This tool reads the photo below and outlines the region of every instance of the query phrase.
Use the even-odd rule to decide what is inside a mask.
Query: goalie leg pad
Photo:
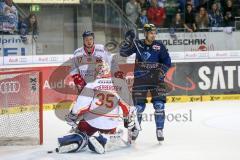
[[[77,134],[77,133],[72,134],[64,136],[65,137],[58,138],[59,147],[58,148],[59,153],[68,153],[77,152],[84,149],[87,146],[88,142],[88,136],[84,133],[80,132],[80,133]]]
[[[108,134],[100,133],[100,135],[96,137],[97,136],[90,137],[89,139],[89,143],[88,145],[90,150],[91,150],[97,153],[102,154],[106,152],[112,151],[114,150],[118,150],[120,148],[124,147],[129,146],[126,140],[123,139],[123,130],[119,129],[116,133],[112,134]]]
[[[105,153],[105,144],[107,143],[107,139],[105,138],[101,135],[100,135],[97,137],[93,136],[89,138],[88,146],[90,150],[99,154],[101,154]]]

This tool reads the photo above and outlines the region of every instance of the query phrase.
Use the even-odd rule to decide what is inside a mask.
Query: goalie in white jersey
[[[94,34],[89,31],[83,32],[84,47],[78,49],[74,52],[73,67],[71,73],[72,76],[80,94],[78,97],[76,102],[66,118],[67,123],[74,128],[77,128],[77,133],[71,134],[58,139],[60,145],[58,149],[61,152],[75,152],[83,149],[88,145],[89,149],[98,153],[105,153],[106,148],[110,148],[113,146],[112,142],[117,143],[113,145],[118,145],[122,139],[121,134],[115,130],[119,124],[119,118],[124,118],[124,126],[129,129],[138,126],[135,122],[138,122],[134,118],[134,110],[131,96],[126,83],[123,77],[123,73],[119,71],[118,65],[115,62],[110,54],[105,50],[103,45],[94,45]],[[96,135],[97,133],[101,134]]]

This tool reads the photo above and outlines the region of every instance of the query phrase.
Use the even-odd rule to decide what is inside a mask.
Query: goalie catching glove
[[[140,127],[140,125],[137,118],[137,112],[135,107],[131,107],[130,112],[129,110],[129,115],[126,117],[124,117],[124,126],[125,128],[130,129],[136,128],[138,130],[142,129]]]
[[[74,114],[71,112],[70,113],[66,115],[65,119],[68,125],[72,126],[72,128],[77,128],[77,123],[78,115]]]

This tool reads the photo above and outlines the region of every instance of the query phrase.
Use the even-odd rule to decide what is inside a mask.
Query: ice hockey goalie
[[[121,117],[124,121],[124,126],[129,129],[133,128],[134,126],[138,126],[135,111],[129,90],[122,73],[119,70],[117,65],[113,59],[113,57],[109,55],[102,45],[94,45],[89,54],[85,48],[85,47],[76,50],[73,59],[73,67],[71,74],[78,89],[80,94],[77,98],[76,102],[70,112],[66,117],[67,123],[72,127],[74,132],[58,139],[59,145],[58,150],[60,153],[75,152],[82,150],[88,146],[89,149],[99,154],[105,153],[105,151],[117,148],[122,144],[127,142],[122,138],[123,130],[117,130]],[[92,37],[90,33],[87,37]]]

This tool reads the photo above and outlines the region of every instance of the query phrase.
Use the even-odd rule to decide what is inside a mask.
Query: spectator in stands
[[[179,6],[180,11],[183,12],[185,11],[186,4],[187,6],[188,4],[192,5],[193,10],[196,9],[200,8],[198,7],[205,4],[208,0],[178,0]]]
[[[240,17],[240,0],[235,0],[234,3],[234,5],[236,9],[236,17]]]
[[[167,0],[164,5],[165,11],[166,11],[166,15],[167,19],[165,21],[165,26],[170,26],[172,22],[172,21],[174,18],[177,12],[178,14],[179,10],[179,4],[177,0]]]
[[[147,14],[147,15],[149,22],[157,26],[158,27],[163,27],[166,16],[165,9],[161,7],[158,6],[158,1],[156,0],[151,0],[151,7],[148,9]]]
[[[197,14],[196,19],[196,23],[198,30],[202,31],[207,29],[209,25],[209,19],[208,14],[205,8],[204,7],[200,7],[199,13]]]
[[[192,6],[191,4],[187,4],[185,14],[185,18],[184,16],[185,20],[184,24],[185,30],[186,28],[188,32],[195,32],[197,28],[196,29],[195,17]]]
[[[220,10],[218,5],[216,4],[218,3],[213,3],[211,8],[212,8],[210,12],[209,13],[209,26],[212,27],[222,27],[223,19],[222,12]]]
[[[166,1],[170,1],[168,0],[157,0],[158,6],[162,8],[164,8]]]
[[[193,8],[193,10],[199,10],[201,6],[202,7],[207,8],[207,7],[209,0],[186,0],[186,5],[189,4],[191,4]]]
[[[177,34],[176,36],[175,32],[182,32],[182,31],[184,27],[184,21],[182,20],[180,12],[175,14],[175,18],[173,18],[172,24],[170,26],[169,30],[170,36],[171,38],[176,40],[177,38]]]
[[[194,6],[194,4],[192,0],[186,0],[186,7],[188,5],[192,5],[192,9]]]
[[[134,23],[136,23],[137,17],[138,19],[140,12],[141,14],[141,9],[140,4],[135,1],[137,0],[129,0],[131,1],[127,2],[126,7],[126,12],[128,19]]]
[[[178,0],[179,6],[179,10],[182,14],[184,12],[186,3],[186,0]]]
[[[147,0],[139,0],[139,5],[140,3],[141,10],[147,10],[150,6],[150,2]]]
[[[30,13],[30,15],[21,23],[20,28],[20,34],[23,41],[24,42],[28,41],[27,40],[27,35],[32,35],[35,40],[36,38],[39,33],[38,23],[36,15],[34,13]]]
[[[204,7],[207,12],[210,8],[212,6],[210,5],[214,2],[212,1],[218,1],[216,0],[195,0],[195,8],[196,10],[200,10],[201,7]]]
[[[224,10],[224,26],[227,27],[232,26],[233,28],[234,24],[235,18],[235,13],[236,15],[234,8],[233,9],[233,4],[232,0],[227,0],[226,2],[226,6]]]
[[[137,21],[137,25],[139,28],[143,28],[144,24],[148,24],[148,19],[146,15],[146,9],[143,9],[140,16],[139,17]]]
[[[4,2],[1,2],[0,5],[0,30],[1,34],[13,34],[17,31],[18,27],[18,13],[16,8],[13,4],[13,1],[11,0],[4,0]]]
[[[181,17],[181,14],[180,13],[176,13],[175,18],[173,19],[171,27],[175,29],[183,29],[184,27],[184,22]]]
[[[223,0],[208,0],[206,4],[204,6],[208,12],[212,10],[212,6],[215,2],[216,3],[220,11],[221,9],[222,11],[221,5],[221,1]]]

